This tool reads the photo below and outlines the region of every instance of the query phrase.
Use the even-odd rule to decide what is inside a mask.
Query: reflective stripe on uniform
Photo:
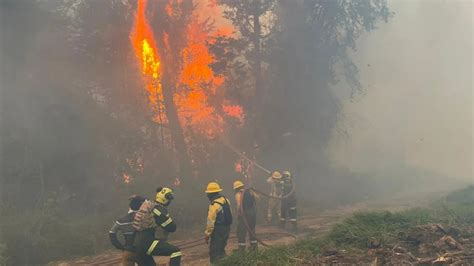
[[[255,240],[253,240],[249,242],[252,244],[255,244],[259,242]]]
[[[296,219],[290,219],[290,221],[295,222],[298,220]]]
[[[291,210],[296,210],[296,207],[290,207],[292,208],[288,208]]]
[[[280,218],[280,221],[285,221],[287,219],[283,218]]]
[[[176,257],[182,256],[182,252],[180,250],[179,252],[175,252],[170,255],[170,259]]]
[[[155,209],[153,209],[153,213],[157,215],[158,216],[162,215],[161,214],[161,212],[159,210]]]
[[[117,221],[116,220],[116,224],[119,225],[129,225],[133,223],[131,222],[125,223],[121,223]]]
[[[173,221],[171,220],[173,219],[169,218],[168,219],[160,225],[163,227],[165,227]]]
[[[149,255],[151,254],[159,242],[159,240],[154,240],[147,251],[147,253],[145,254]]]
[[[246,243],[238,243],[239,246],[246,246]]]

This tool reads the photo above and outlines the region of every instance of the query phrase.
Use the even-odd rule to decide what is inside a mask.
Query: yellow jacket
[[[218,202],[222,204],[229,203],[225,197],[223,196],[222,196],[212,201],[213,202],[209,205],[207,221],[207,225],[205,231],[205,235],[209,237],[212,233],[214,229],[217,216],[223,209],[223,207],[219,204],[214,202],[217,202]]]

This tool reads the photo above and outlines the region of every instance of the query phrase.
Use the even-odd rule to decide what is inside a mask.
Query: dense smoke
[[[409,167],[427,170],[443,177],[442,182],[467,181],[473,183],[473,129],[472,125],[473,97],[472,63],[473,53],[473,25],[472,20],[473,4],[469,1],[394,1],[391,6],[395,14],[390,23],[381,25],[377,31],[366,35],[358,42],[358,50],[352,55],[360,69],[361,81],[366,93],[353,100],[343,96],[345,118],[340,121],[347,127],[349,139],[333,138],[332,152],[337,164],[346,166],[354,171],[371,172],[382,172],[399,167]]]

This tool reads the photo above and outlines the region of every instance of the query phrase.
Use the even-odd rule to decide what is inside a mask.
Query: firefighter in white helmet
[[[281,197],[282,193],[282,176],[280,172],[278,171],[274,171],[270,177],[267,180],[271,187],[270,195],[274,197]],[[281,205],[281,200],[279,199],[274,198],[270,198],[268,204],[267,217],[267,221],[269,224],[273,223],[275,217],[280,217]]]

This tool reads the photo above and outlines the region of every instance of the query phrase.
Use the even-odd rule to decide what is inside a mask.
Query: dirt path
[[[368,209],[367,205],[359,204],[322,212],[318,215],[312,216],[303,216],[299,218],[299,231],[295,238],[288,235],[288,232],[275,226],[262,225],[257,227],[257,234],[262,241],[269,245],[285,245],[290,244],[299,239],[303,239],[306,235],[318,235],[327,232],[333,224],[350,215],[355,212]],[[120,252],[110,250],[95,256],[84,257],[69,261],[65,261],[50,263],[50,265],[61,266],[86,265],[120,265]],[[194,247],[181,249],[184,254],[182,262],[185,265],[209,265],[208,252],[207,245],[203,242],[197,242],[202,244]],[[234,233],[232,233],[226,249],[228,254],[237,248],[237,241]],[[167,265],[168,257],[154,257],[158,265]],[[198,239],[200,236],[196,238],[182,239],[175,241],[171,241],[179,246],[194,239]]]
[[[393,211],[410,208],[416,206],[425,205],[431,197],[424,193],[416,194],[416,196],[393,198],[389,200],[373,202],[369,204],[365,203],[354,204],[322,212],[313,216],[303,216],[299,218],[299,231],[295,238],[284,234],[286,232],[276,226],[269,226],[265,225],[257,226],[257,233],[260,239],[269,245],[285,245],[290,244],[309,235],[320,235],[325,233],[330,229],[333,224],[338,222],[354,213],[354,212],[372,210],[388,210]],[[120,251],[107,251],[95,256],[85,257],[73,260],[50,263],[49,265],[60,266],[89,265],[120,265]],[[185,265],[209,265],[207,245],[202,240],[201,245],[190,248],[182,248],[184,256],[182,262]],[[232,233],[226,249],[228,254],[237,248],[236,235]],[[176,240],[171,242],[179,246],[187,242],[203,237],[201,236],[190,236],[189,238]],[[167,265],[168,257],[154,257],[158,265]]]

